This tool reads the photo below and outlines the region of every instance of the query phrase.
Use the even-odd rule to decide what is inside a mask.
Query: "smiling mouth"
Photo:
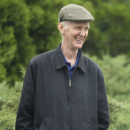
[[[83,41],[83,39],[74,38],[78,41]]]

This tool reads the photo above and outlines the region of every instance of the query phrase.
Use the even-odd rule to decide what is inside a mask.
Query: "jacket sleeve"
[[[98,108],[97,106],[98,112],[98,130],[107,130],[109,126],[109,112],[108,103],[106,90],[104,80],[104,78],[101,70],[99,69],[98,71],[97,84],[98,89],[97,87],[98,94],[97,92],[98,98],[98,102],[97,100]]]
[[[28,65],[24,81],[21,97],[20,103],[17,115],[16,122],[15,130],[32,130],[33,128],[34,111],[34,83],[32,69],[30,62],[29,65]]]

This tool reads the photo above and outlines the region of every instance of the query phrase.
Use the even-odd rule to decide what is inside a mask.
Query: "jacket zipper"
[[[70,95],[70,91],[71,85],[71,81],[72,75],[70,79],[69,77],[69,97]],[[72,76],[73,74],[77,67],[75,67],[75,69],[73,71]],[[69,70],[68,73],[69,75]]]
[[[70,97],[70,93],[71,83],[71,79],[69,79],[69,95]]]
[[[72,75],[71,78],[69,76],[69,96],[70,96],[71,83],[71,81]],[[73,74],[77,67],[75,67],[75,69],[73,71],[72,76]],[[69,113],[70,110],[68,112],[68,116],[70,116],[70,111]],[[69,124],[69,117],[68,119],[68,126]],[[68,77],[69,75],[69,69],[68,71]],[[69,99],[69,97],[67,98]],[[70,104],[69,107],[70,108]],[[67,68],[68,70],[68,67]]]

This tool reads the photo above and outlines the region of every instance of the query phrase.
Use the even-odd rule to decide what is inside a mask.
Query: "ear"
[[[65,32],[65,31],[64,27],[62,23],[58,23],[58,29],[60,32],[60,33],[64,34]]]

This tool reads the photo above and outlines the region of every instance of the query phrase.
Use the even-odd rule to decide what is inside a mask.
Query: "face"
[[[82,48],[83,45],[88,35],[89,23],[90,22],[69,22],[68,27],[68,29],[66,30],[64,30],[63,37],[63,44],[66,44],[68,48],[73,49],[71,50],[76,50]]]

